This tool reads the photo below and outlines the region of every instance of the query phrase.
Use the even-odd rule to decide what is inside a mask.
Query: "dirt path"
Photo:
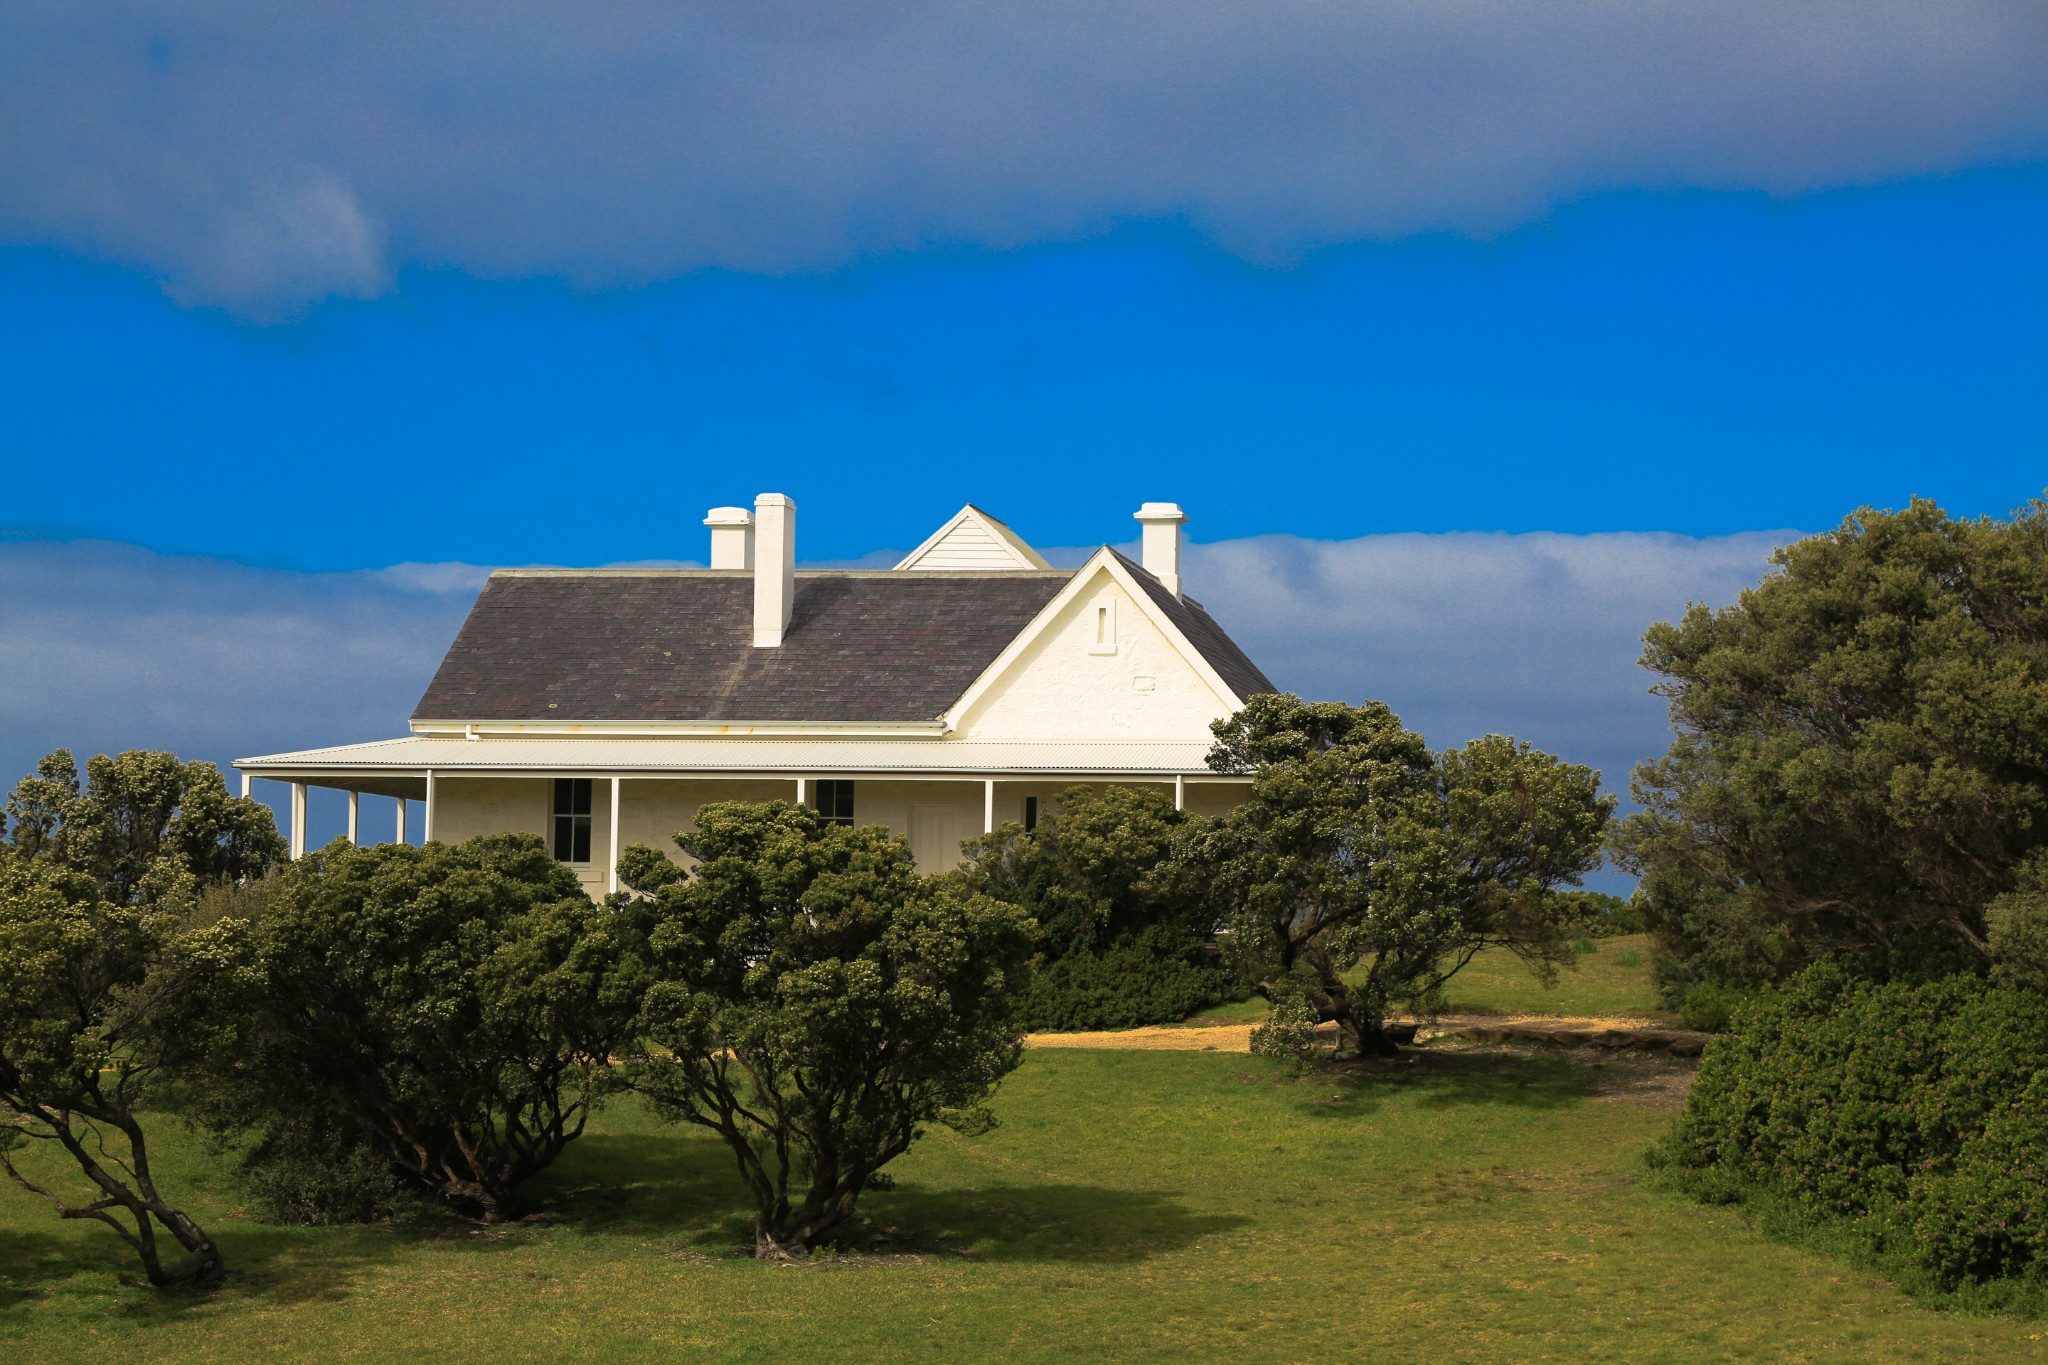
[[[1248,1053],[1253,1023],[1206,1026],[1147,1027],[1128,1030],[1031,1034],[1026,1037],[1027,1047],[1129,1050],[1176,1050]],[[1423,1027],[1419,1039],[1459,1033],[1468,1028],[1499,1029],[1524,1025],[1586,1033],[1630,1032],[1668,1030],[1668,1025],[1657,1017],[1644,1015],[1572,1016],[1515,1014],[1462,1014],[1442,1016]],[[1334,1041],[1336,1025],[1323,1024],[1318,1030],[1318,1035]]]

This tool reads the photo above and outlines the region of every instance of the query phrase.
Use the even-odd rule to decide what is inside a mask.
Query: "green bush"
[[[1684,995],[1680,1011],[1682,1021],[1687,1028],[1712,1033],[1721,1033],[1729,1027],[1736,1007],[1743,997],[1741,992],[1728,986],[1713,982],[1701,982],[1690,987]]]
[[[1994,964],[1994,975],[2007,984],[2048,992],[2048,891],[2039,872],[2029,868],[2019,888],[1995,898],[1986,907],[1987,941]]]
[[[317,1129],[278,1131],[263,1136],[243,1156],[241,1178],[253,1204],[267,1221],[290,1224],[323,1225],[369,1222],[388,1218],[419,1203],[417,1195],[389,1160],[337,1124]]]
[[[1020,1005],[1020,1023],[1029,1030],[1089,1030],[1177,1022],[1203,1007],[1240,996],[1241,988],[1210,950],[1217,919],[1210,890],[1173,860],[1176,842],[1198,818],[1175,809],[1169,797],[1146,788],[1071,788],[1032,832],[1013,822],[966,846],[967,860],[956,875],[971,889],[1025,908],[1040,924],[1042,957],[1029,992]]]
[[[1629,899],[1609,894],[1579,889],[1555,892],[1558,898],[1572,907],[1580,932],[1595,938],[1613,937],[1643,932],[1645,925],[1643,918]]]
[[[1877,1260],[1915,1271],[1947,1291],[1992,1283],[2039,1304],[2048,1292],[2048,996],[1963,975],[1926,983],[1872,983],[1833,963],[1823,963],[1743,1005],[1732,1030],[1709,1046],[1680,1122],[1652,1160],[1677,1172],[1681,1184],[1706,1197],[1779,1201],[1816,1223],[1846,1223]]]
[[[1189,949],[1187,936],[1173,927],[1153,925],[1097,950],[1050,958],[1040,964],[1021,1006],[1022,1023],[1030,1030],[1079,1030],[1133,1027],[1181,1020],[1236,993],[1234,979],[1220,965]]]

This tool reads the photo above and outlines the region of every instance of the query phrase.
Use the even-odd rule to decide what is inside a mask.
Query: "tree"
[[[1695,604],[1681,621],[1650,628],[1642,663],[1658,675],[1677,736],[1665,759],[1639,767],[1633,787],[1645,810],[1621,825],[1616,855],[1642,878],[1642,902],[1659,936],[1662,981],[1674,997],[1698,981],[1748,984],[1778,978],[1830,954],[1850,954],[1880,976],[1983,969],[1991,951],[1984,907],[2022,884],[2024,865],[2048,846],[2048,594],[2048,503],[2036,501],[2007,520],[1957,520],[1919,499],[1902,512],[1860,510],[1836,529],[1780,549],[1765,580],[1720,611]]]
[[[153,1025],[160,1003],[183,992],[192,974],[210,975],[206,959],[221,952],[221,930],[185,931],[176,910],[181,889],[189,894],[190,876],[159,863],[151,895],[131,904],[108,900],[89,876],[40,858],[0,849],[0,1103],[16,1120],[0,1115],[0,1165],[15,1183],[49,1201],[63,1219],[94,1219],[112,1228],[136,1253],[152,1286],[212,1286],[226,1274],[225,1258],[203,1229],[159,1192],[138,1111],[168,1061],[173,1061]],[[27,1175],[15,1159],[28,1143],[50,1141],[69,1155],[92,1187],[83,1199]],[[166,1233],[184,1253],[167,1263],[159,1237]]]
[[[1211,944],[1217,926],[1212,898],[1171,854],[1193,820],[1155,789],[1075,787],[1061,794],[1057,814],[1048,814],[1032,832],[1013,821],[968,844],[960,875],[971,888],[1027,909],[1041,926],[1044,953],[1022,1007],[1026,1027],[1062,1029],[1113,1028],[1175,1021],[1230,994],[1234,978],[1213,960]]]
[[[494,835],[451,845],[353,847],[339,841],[295,863],[268,910],[250,927],[248,985],[234,1005],[234,1030],[193,1085],[196,1111],[221,1132],[246,1130],[288,1150],[308,1137],[327,1147],[336,1121],[416,1186],[489,1223],[515,1216],[519,1185],[559,1156],[613,1082],[610,1059],[628,1045],[646,981],[631,931],[584,893],[575,875],[531,835]]]
[[[206,762],[181,762],[174,754],[136,750],[89,759],[83,788],[70,752],[60,749],[45,757],[8,797],[7,809],[10,839],[19,852],[89,874],[116,903],[126,903],[158,858],[172,857],[203,885],[254,878],[285,859],[288,850],[268,808],[253,799],[231,797],[217,768]]]
[[[1566,960],[1579,908],[1556,892],[1600,865],[1600,842],[1614,802],[1598,793],[1598,774],[1497,735],[1436,755],[1382,703],[1354,707],[1268,694],[1217,725],[1212,767],[1254,775],[1250,800],[1190,838],[1182,856],[1221,899],[1228,956],[1256,991],[1291,1008],[1299,996],[1361,1053],[1392,1052],[1383,1021],[1393,1004],[1438,1008],[1445,983],[1485,947],[1505,947],[1545,976]]]
[[[90,759],[83,788],[70,753],[59,749],[8,795],[6,845],[0,847],[0,1100],[17,1119],[0,1125],[0,1162],[14,1181],[49,1200],[63,1218],[90,1218],[114,1228],[140,1257],[152,1285],[211,1285],[226,1273],[220,1250],[192,1219],[165,1199],[156,1186],[139,1111],[164,1078],[204,1050],[208,1021],[205,982],[222,980],[232,957],[233,923],[194,928],[199,897],[266,872],[286,852],[267,807],[229,795],[214,767],[144,750]],[[93,1189],[83,1201],[28,1176],[13,1159],[28,1142],[51,1141],[71,1157]],[[166,1265],[158,1234],[167,1232],[185,1254]],[[172,1015],[186,1017],[191,1027],[168,1027]]]
[[[908,1149],[931,1122],[974,1133],[993,1124],[985,1100],[1022,1055],[1014,1011],[1028,976],[1035,929],[1025,912],[947,879],[919,876],[906,843],[879,827],[822,826],[812,810],[784,804],[713,803],[698,810],[696,831],[676,839],[698,866],[686,873],[657,851],[638,845],[621,858],[621,877],[640,897],[621,908],[642,923],[659,980],[647,994],[642,1023],[656,1048],[632,1063],[633,1084],[667,1117],[716,1132],[729,1147],[755,1203],[755,1255],[780,1259],[802,1253],[851,1217],[862,1192],[887,1180],[881,1168]]]

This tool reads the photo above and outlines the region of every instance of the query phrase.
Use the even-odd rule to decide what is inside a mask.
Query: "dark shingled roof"
[[[921,721],[937,719],[1070,579],[1068,572],[798,572],[791,626],[780,649],[755,649],[752,640],[752,574],[743,571],[575,572],[504,572],[491,577],[413,715],[416,720],[543,720]]]
[[[1139,564],[1115,550],[1111,551],[1153,600],[1237,696],[1241,701],[1260,694],[1277,693],[1278,689],[1202,607],[1200,603],[1185,595],[1177,599]]]
[[[1067,571],[798,572],[791,626],[780,649],[755,649],[752,640],[752,574],[744,571],[599,571],[508,571],[492,575],[412,716],[416,720],[465,721],[561,720],[732,721],[926,721],[938,719],[1071,579]],[[1195,600],[1175,598],[1137,564],[1118,554],[1137,582],[1240,698],[1277,690]]]

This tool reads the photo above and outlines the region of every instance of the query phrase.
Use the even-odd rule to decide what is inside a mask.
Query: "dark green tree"
[[[146,895],[127,903],[108,900],[90,877],[47,860],[0,848],[0,1166],[15,1183],[49,1201],[61,1218],[97,1220],[113,1229],[137,1253],[149,1282],[158,1287],[212,1286],[225,1275],[225,1259],[206,1231],[158,1190],[140,1114],[145,1098],[197,1037],[165,1039],[156,1029],[164,1003],[190,993],[192,978],[217,978],[216,960],[227,950],[221,929],[189,931],[180,912],[190,903],[190,876],[159,862]],[[67,1154],[87,1183],[82,1195],[63,1187],[53,1176],[25,1171],[18,1158],[35,1143],[47,1143]],[[179,1250],[166,1255],[166,1235]]]
[[[532,835],[495,835],[451,845],[353,847],[339,841],[294,863],[268,909],[248,929],[246,987],[232,1006],[233,1029],[189,1086],[194,1111],[222,1133],[253,1133],[261,1149],[370,1150],[418,1188],[487,1223],[517,1215],[519,1187],[575,1139],[614,1078],[611,1058],[628,1047],[646,982],[634,933],[613,912],[590,901],[575,876]]]
[[[0,1107],[0,1160],[13,1180],[50,1200],[62,1217],[95,1219],[113,1228],[135,1249],[151,1282],[160,1286],[211,1285],[224,1275],[224,1258],[205,1232],[158,1191],[140,1118],[144,1103],[175,1072],[205,1050],[218,984],[232,973],[234,923],[197,929],[199,900],[265,874],[286,852],[266,806],[228,795],[216,768],[138,750],[91,759],[83,785],[68,751],[48,755],[7,797],[7,842],[0,846]],[[67,1152],[90,1187],[83,1198],[24,1171],[14,1156],[38,1140]],[[183,1253],[168,1262],[159,1243],[164,1233]],[[191,1020],[191,1028],[169,1027],[173,1015]]]
[[[61,749],[47,756],[11,793],[7,805],[10,842],[22,853],[88,874],[111,900],[126,903],[157,859],[171,857],[203,885],[257,877],[286,858],[288,849],[267,806],[250,798],[231,797],[219,772],[210,762],[181,762],[174,754],[136,750],[90,758],[82,785],[70,752]]]
[[[1775,979],[1831,954],[1850,954],[1879,976],[1983,969],[1990,953],[1985,906],[2020,885],[2022,867],[2048,845],[2048,502],[2034,502],[2007,520],[1951,518],[1930,502],[1914,501],[1904,512],[1861,510],[1836,529],[1780,549],[1765,580],[1724,610],[1694,605],[1679,623],[1654,625],[1645,637],[1644,665],[1659,675],[1677,737],[1666,757],[1637,769],[1633,790],[1645,809],[1617,830],[1616,855],[1642,878],[1640,900],[1659,937],[1662,984],[1674,998],[1701,982],[1742,985]]]
[[[1035,928],[1022,909],[967,890],[957,879],[920,876],[905,842],[878,827],[821,826],[813,811],[785,804],[713,803],[698,810],[695,831],[676,840],[697,866],[687,873],[656,851],[639,845],[622,857],[621,876],[639,895],[620,909],[643,925],[659,980],[647,995],[643,1023],[655,1048],[632,1063],[633,1084],[668,1118],[708,1128],[729,1146],[755,1204],[755,1254],[777,1258],[801,1254],[851,1217],[862,1192],[887,1180],[883,1169],[935,1122],[972,1133],[989,1127],[988,1095],[1021,1058],[1015,1009],[1028,977]]]
[[[1600,844],[1614,801],[1599,794],[1597,774],[1496,735],[1436,755],[1383,704],[1307,703],[1293,696],[1269,694],[1217,725],[1212,767],[1254,775],[1250,798],[1226,817],[1193,833],[1181,855],[1222,903],[1228,957],[1252,987],[1296,1018],[1303,1009],[1338,1024],[1346,1041],[1364,1053],[1392,1051],[1384,1016],[1397,1003],[1427,1011],[1440,1007],[1443,985],[1485,947],[1502,947],[1517,954],[1541,977],[1567,961],[1580,907],[1557,893],[1600,865]]]
[[[959,875],[971,888],[1026,909],[1041,925],[1043,954],[1023,1005],[1022,1022],[1033,1029],[1100,1029],[1176,1021],[1231,994],[1235,978],[1215,960],[1211,944],[1217,925],[1213,897],[1172,853],[1193,820],[1156,789],[1111,786],[1068,789],[1032,832],[1013,822],[969,843]]]

